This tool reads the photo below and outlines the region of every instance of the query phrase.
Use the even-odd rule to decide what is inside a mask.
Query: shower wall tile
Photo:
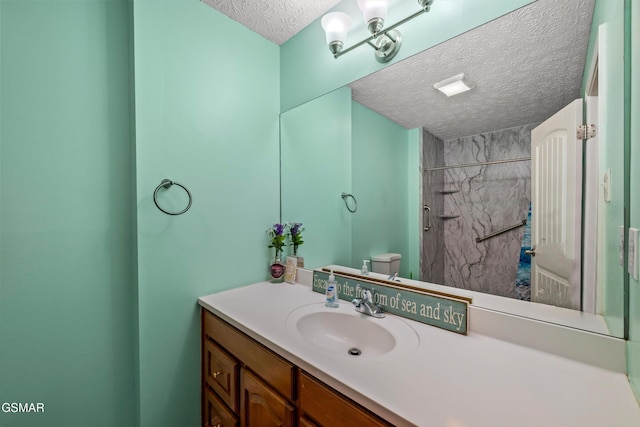
[[[515,298],[515,282],[524,230],[524,226],[479,243],[475,239],[522,222],[527,216],[530,197],[530,161],[472,167],[447,169],[444,174],[444,185],[448,188],[460,189],[459,193],[444,195],[444,215],[460,215],[444,221],[444,283],[450,286]],[[446,165],[454,165],[526,157],[530,157],[530,132],[536,125],[525,126],[445,141],[444,146],[444,159]]]
[[[431,229],[423,233],[422,245],[421,274],[421,280],[440,284],[444,283],[444,252],[445,246],[443,221],[438,217],[444,213],[444,196],[440,191],[444,186],[444,171],[423,171],[423,203],[430,207],[430,221]],[[423,169],[435,167],[444,165],[444,142],[423,129]],[[423,223],[426,227],[426,213],[423,211]]]

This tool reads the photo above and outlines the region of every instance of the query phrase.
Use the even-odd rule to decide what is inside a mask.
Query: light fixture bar
[[[421,15],[429,11],[430,9],[431,2],[427,2],[427,4],[418,11],[411,15],[405,18],[377,33],[372,34],[371,36],[357,43],[350,47],[340,51],[333,54],[335,59],[365,44],[368,44],[377,50],[379,48],[375,44],[371,43],[373,39],[374,40],[383,35],[387,37],[387,33]],[[394,41],[390,36],[389,38]]]
[[[399,36],[399,32],[395,31],[392,30],[394,29],[389,29],[379,33],[378,36],[380,35],[384,35],[385,36],[394,43],[396,43],[402,38]],[[372,38],[366,39],[366,43],[370,45],[374,50],[379,50],[379,48],[374,42],[373,44]],[[353,46],[347,50],[353,50],[355,47],[359,47],[357,46]],[[359,44],[360,45],[363,43]]]

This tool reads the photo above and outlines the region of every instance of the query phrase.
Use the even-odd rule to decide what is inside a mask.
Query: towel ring
[[[346,206],[349,211],[349,212],[354,213],[357,211],[357,201],[353,195],[352,194],[348,194],[343,192],[341,196],[344,201]],[[354,203],[354,207],[352,210],[350,207],[348,201],[348,197],[352,199]]]
[[[160,184],[156,188],[153,195],[153,199],[156,206],[159,210],[166,214],[175,216],[180,215],[188,211],[192,204],[192,198],[191,194],[187,188],[183,185],[174,181],[167,179],[163,179]],[[161,188],[168,189],[174,184],[184,189],[187,194],[189,199],[188,204],[184,210],[177,212],[170,212],[163,209],[159,204],[157,198],[158,193]]]

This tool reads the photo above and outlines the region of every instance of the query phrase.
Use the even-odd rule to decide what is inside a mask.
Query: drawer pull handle
[[[221,371],[216,371],[218,372],[214,372],[212,375],[214,379],[221,375]],[[217,427],[219,426],[215,426],[213,427]]]

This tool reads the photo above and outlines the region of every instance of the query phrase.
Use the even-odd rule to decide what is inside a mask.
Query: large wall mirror
[[[304,223],[305,243],[300,249],[308,268],[337,264],[359,269],[365,260],[387,253],[401,254],[399,276],[472,293],[475,304],[622,338],[624,332],[624,275],[619,263],[619,227],[624,224],[623,45],[623,1],[603,7],[608,17],[594,16],[595,0],[540,0],[281,114],[281,220]],[[467,92],[449,97],[435,90],[434,83],[462,73],[474,88]],[[584,141],[576,134],[584,119],[597,126],[595,136]]]

